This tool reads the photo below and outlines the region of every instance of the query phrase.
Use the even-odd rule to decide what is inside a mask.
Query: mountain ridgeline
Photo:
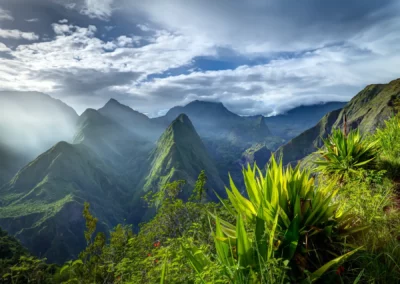
[[[275,150],[284,153],[285,162],[295,162],[313,152],[321,143],[320,139],[330,133],[331,129],[342,126],[343,117],[346,113],[349,126],[358,127],[365,132],[374,130],[386,118],[399,108],[400,79],[389,84],[368,86],[348,103],[331,103],[300,107],[274,117],[265,117],[261,115],[244,117],[231,112],[221,103],[194,101],[184,106],[174,107],[163,117],[150,118],[111,98],[100,110],[88,109],[79,116],[68,106],[46,95],[37,93],[15,93],[16,101],[9,94],[3,101],[16,109],[14,116],[7,116],[18,128],[3,133],[12,135],[0,141],[0,227],[18,239],[36,256],[45,257],[51,262],[62,262],[76,256],[86,244],[83,234],[85,224],[82,215],[83,203],[89,201],[93,214],[99,219],[98,230],[108,233],[111,228],[120,223],[130,223],[136,225],[151,218],[154,212],[147,208],[142,198],[147,192],[157,192],[168,182],[179,180],[187,181],[178,197],[186,199],[190,196],[199,173],[204,170],[207,177],[208,199],[215,199],[214,192],[223,195],[229,172],[239,188],[244,185],[239,183],[242,167],[255,162],[262,168]],[[25,155],[10,140],[20,138],[17,129],[29,129],[28,120],[17,119],[19,110],[27,108],[24,97],[36,110],[26,110],[27,114],[37,115],[40,110],[45,121],[51,121],[51,117],[68,131],[63,132],[54,130],[54,135],[49,135],[58,125],[47,123],[24,134],[27,141],[40,141],[39,146]],[[32,101],[45,99],[48,112],[44,111],[39,102]],[[0,123],[0,129],[6,129],[7,121],[3,119]],[[44,140],[37,137],[41,135],[46,136]]]
[[[361,91],[348,103],[341,109],[327,113],[315,126],[305,131],[284,145],[280,147],[278,151],[283,155],[284,163],[294,163],[302,159],[315,151],[322,146],[322,139],[327,137],[333,128],[342,128],[345,116],[347,123],[347,127],[352,129],[359,128],[362,133],[369,133],[374,132],[377,127],[382,126],[385,120],[399,112],[400,108],[400,79],[391,81],[387,84],[377,84],[369,85]]]

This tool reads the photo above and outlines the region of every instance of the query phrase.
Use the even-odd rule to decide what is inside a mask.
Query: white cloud
[[[153,31],[153,29],[152,29],[146,24],[137,24],[137,27],[143,31],[146,32]]]
[[[25,19],[26,22],[37,22],[40,20],[37,18],[33,18],[29,19]]]
[[[72,32],[73,27],[72,25],[60,24],[55,24],[55,22],[52,26],[54,31],[56,35],[62,35],[67,34]]]
[[[322,101],[344,101],[349,100],[366,85],[374,83],[385,83],[400,76],[400,72],[396,66],[400,66],[400,53],[394,53],[385,56],[371,52],[361,52],[356,45],[326,47],[309,53],[301,57],[288,59],[284,58],[276,59],[266,64],[254,66],[241,66],[234,70],[208,71],[157,79],[138,85],[132,84],[131,86],[117,87],[122,92],[130,93],[133,106],[140,103],[144,111],[151,113],[155,115],[160,109],[185,104],[195,99],[221,101],[233,111],[242,115],[279,113],[303,104],[311,104]],[[147,98],[143,103],[135,98]],[[395,48],[400,48],[400,43]],[[154,105],[160,106],[154,109]]]
[[[136,36],[122,36],[111,42],[105,42],[95,36],[97,30],[95,26],[89,26],[85,28],[77,26],[54,23],[52,27],[57,36],[49,41],[24,45],[20,45],[9,54],[14,58],[0,58],[0,83],[1,89],[35,90],[52,94],[66,89],[70,90],[69,82],[62,79],[68,74],[64,73],[70,70],[80,80],[85,82],[88,68],[95,70],[98,74],[122,74],[131,75],[132,79],[138,80],[138,76],[133,74],[141,74],[142,79],[151,74],[163,72],[171,68],[182,66],[190,63],[193,57],[203,55],[214,55],[216,51],[206,43],[197,41],[193,38],[189,38],[166,31],[160,31],[145,40],[150,44],[142,46],[137,46],[137,41],[141,39]],[[83,93],[73,93],[68,95],[89,96],[94,94]],[[107,81],[110,86],[103,86],[103,90],[113,86],[112,81]],[[129,80],[123,84],[129,85]],[[97,74],[95,78],[101,78]]]
[[[38,40],[39,38],[39,36],[32,32],[23,32],[19,30],[13,29],[14,30],[2,29],[0,27],[0,38],[22,39],[31,40]]]
[[[0,52],[7,52],[11,51],[6,45],[0,42]]]
[[[6,10],[5,10],[0,7],[0,21],[7,20],[14,20],[14,19],[11,14],[10,11]]]
[[[68,23],[68,20],[67,19],[63,19],[58,21],[60,24],[64,24]]]
[[[87,15],[92,18],[98,18],[104,20],[108,20],[112,13],[114,0],[85,0],[85,4],[81,11],[81,13]]]

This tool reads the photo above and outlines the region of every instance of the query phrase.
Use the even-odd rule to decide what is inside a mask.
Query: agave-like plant
[[[242,278],[247,275],[248,279],[255,279],[255,283],[265,283],[265,266],[273,259],[280,258],[287,262],[292,269],[292,275],[305,278],[305,270],[313,272],[308,275],[310,280],[317,279],[328,269],[355,251],[340,256],[340,249],[336,246],[339,239],[362,229],[353,227],[352,216],[343,212],[333,200],[338,191],[331,185],[324,187],[315,185],[314,180],[307,170],[303,170],[298,166],[294,168],[289,166],[285,169],[280,161],[279,163],[272,157],[265,174],[255,165],[243,170],[246,191],[248,198],[241,194],[230,178],[230,188],[226,189],[230,201],[234,209],[230,212],[238,218],[235,226],[212,215],[216,219],[215,242],[218,259],[226,268],[231,280],[237,283],[241,283],[236,277]],[[237,251],[232,253],[233,248]]]
[[[316,170],[327,175],[342,178],[346,175],[350,175],[355,173],[362,168],[369,168],[373,167],[374,161],[376,158],[378,152],[377,141],[370,142],[361,135],[358,129],[352,130],[347,134],[336,128],[329,137],[323,140],[324,146],[317,152],[323,157],[315,162],[318,166]]]

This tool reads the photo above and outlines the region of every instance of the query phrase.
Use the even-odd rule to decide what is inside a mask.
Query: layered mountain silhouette
[[[168,182],[184,179],[186,183],[178,197],[185,199],[189,197],[199,173],[204,169],[207,176],[208,199],[215,199],[214,190],[222,196],[229,171],[234,179],[240,178],[242,166],[255,162],[262,166],[267,162],[273,150],[282,144],[288,134],[277,136],[272,129],[288,124],[289,113],[274,121],[261,115],[246,117],[239,116],[230,111],[221,103],[195,101],[185,106],[172,108],[164,117],[152,119],[111,98],[100,110],[88,109],[79,116],[70,108],[61,102],[41,93],[17,93],[15,102],[11,97],[7,97],[7,104],[16,106],[14,115],[16,130],[9,132],[12,137],[17,137],[18,129],[30,129],[27,120],[17,121],[18,113],[31,105],[35,110],[25,110],[29,114],[40,116],[38,112],[44,112],[40,118],[48,122],[41,126],[34,126],[26,139],[38,142],[39,147],[26,158],[6,139],[0,138],[0,226],[18,239],[35,255],[48,258],[51,262],[62,262],[76,256],[86,244],[83,237],[84,221],[82,216],[83,202],[89,202],[94,215],[99,218],[99,230],[107,232],[115,225],[125,221],[137,224],[151,217],[152,211],[145,207],[141,197],[149,191],[157,192]],[[307,121],[317,122],[322,117],[308,117]],[[0,128],[5,130],[5,122],[0,120]],[[316,109],[327,107],[318,104]],[[38,139],[46,135],[46,140]],[[47,101],[41,106],[41,100]],[[29,96],[25,103],[24,96]],[[53,116],[55,123],[50,123]],[[60,131],[64,127],[67,131]]]
[[[205,138],[225,140],[226,142],[247,143],[254,143],[254,141],[261,141],[271,135],[270,131],[264,120],[265,118],[261,116],[256,117],[242,117],[230,111],[221,103],[201,101],[196,100],[182,107],[175,107],[168,111],[166,115],[155,120],[164,124],[164,125],[173,121],[179,114],[184,113],[189,117],[201,137]]]

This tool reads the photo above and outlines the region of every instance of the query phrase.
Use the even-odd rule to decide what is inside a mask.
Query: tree
[[[204,170],[202,170],[199,175],[195,184],[195,186],[191,196],[190,196],[189,200],[195,202],[195,201],[200,202],[202,202],[203,201],[205,197],[207,192],[207,188],[205,186],[207,181],[207,177]]]
[[[342,181],[344,177],[357,173],[357,170],[362,169],[371,168],[377,155],[377,141],[370,142],[363,137],[358,130],[352,130],[347,134],[336,128],[328,138],[323,140],[325,146],[318,151],[322,158],[315,162],[318,166],[316,170],[322,173],[334,177],[338,177]]]

